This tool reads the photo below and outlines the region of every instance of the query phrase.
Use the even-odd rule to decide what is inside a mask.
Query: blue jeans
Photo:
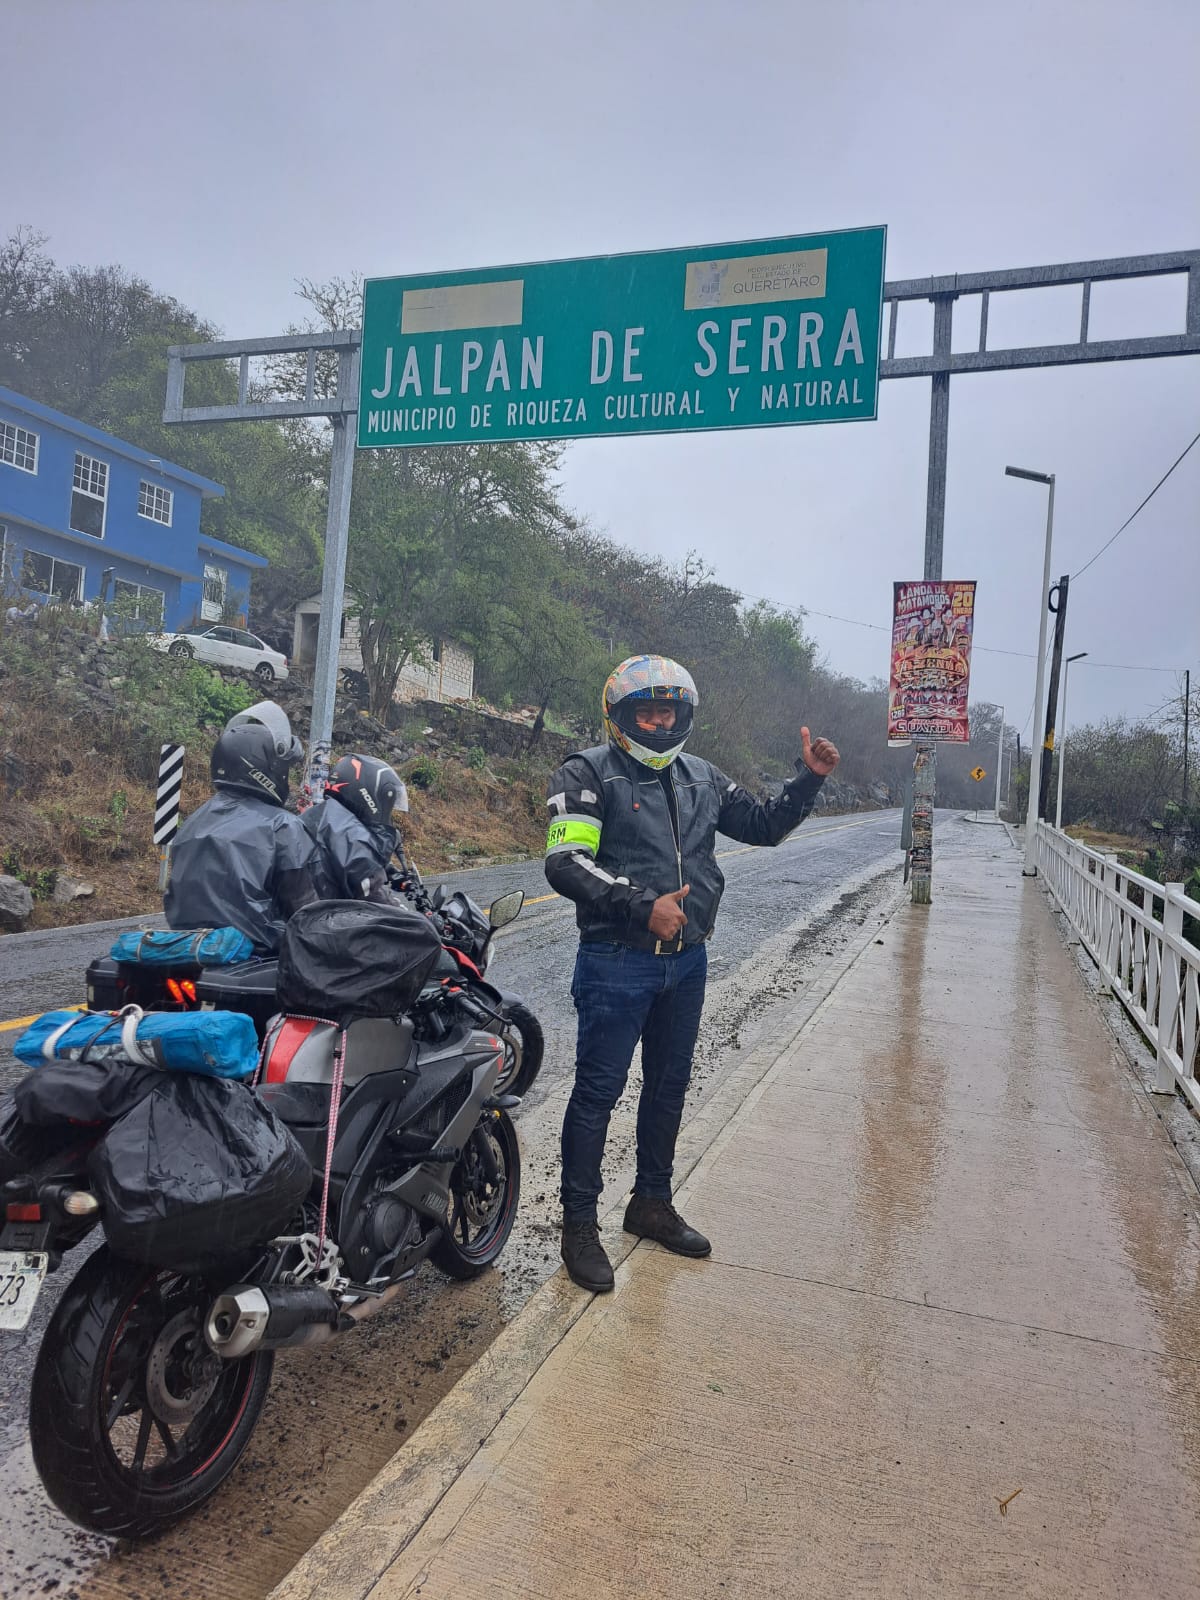
[[[602,1188],[601,1166],[611,1113],[624,1089],[635,1048],[641,1039],[643,1080],[637,1115],[637,1173],[635,1193],[670,1200],[674,1153],[704,1000],[707,966],[706,944],[692,945],[679,954],[658,955],[611,943],[580,943],[571,992],[579,1016],[575,1079],[562,1130],[562,1202],[565,1218],[593,1218]]]

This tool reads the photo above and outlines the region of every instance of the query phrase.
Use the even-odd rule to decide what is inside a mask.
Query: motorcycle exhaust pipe
[[[216,1297],[205,1320],[204,1335],[209,1348],[222,1359],[237,1360],[259,1349],[276,1349],[307,1342],[308,1331],[324,1326],[334,1333],[342,1313],[330,1292],[316,1285],[238,1284]]]
[[[377,1296],[365,1297],[349,1308],[342,1308],[328,1291],[314,1285],[236,1285],[216,1298],[205,1321],[204,1334],[209,1348],[222,1359],[239,1360],[257,1350],[322,1344],[370,1317],[392,1301],[412,1275],[410,1271]]]

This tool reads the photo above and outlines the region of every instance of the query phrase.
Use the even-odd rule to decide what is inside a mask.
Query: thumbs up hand
[[[671,941],[676,939],[688,920],[682,908],[682,901],[690,891],[690,885],[684,885],[680,889],[661,896],[654,902],[649,919],[649,928],[658,940]]]
[[[809,727],[803,725],[800,730],[802,742],[802,758],[806,766],[816,775],[827,776],[834,771],[840,760],[840,753],[831,741],[819,736],[815,742],[811,740]]]

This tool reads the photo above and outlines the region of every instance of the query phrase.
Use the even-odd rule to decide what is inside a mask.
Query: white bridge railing
[[[1177,1086],[1200,1111],[1200,1085],[1197,1081],[1200,1047],[1200,948],[1183,938],[1184,915],[1200,919],[1200,904],[1183,893],[1182,884],[1161,884],[1118,864],[1116,858],[1090,849],[1043,822],[1038,824],[1038,867],[1050,891],[1097,965],[1106,983],[1154,1047],[1157,1055],[1156,1092],[1172,1093]]]

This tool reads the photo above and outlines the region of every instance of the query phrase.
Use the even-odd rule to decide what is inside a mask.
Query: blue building
[[[97,600],[101,593],[147,623],[173,631],[193,623],[237,619],[245,627],[253,570],[267,566],[266,559],[200,533],[202,501],[224,495],[222,486],[32,400],[0,386],[0,592],[76,602]]]

